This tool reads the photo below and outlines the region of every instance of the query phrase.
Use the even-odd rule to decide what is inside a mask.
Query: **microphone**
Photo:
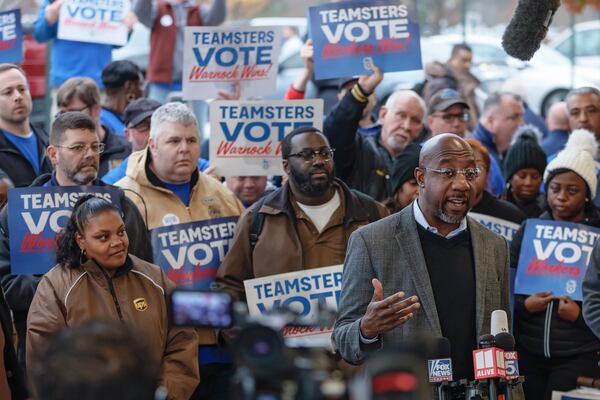
[[[503,310],[494,310],[491,315],[491,329],[490,333],[495,336],[502,332],[507,333],[509,332],[508,325],[508,320],[506,312]]]
[[[504,350],[504,355],[506,374],[505,390],[506,400],[512,400],[512,387],[518,383],[519,376],[518,361],[518,356],[516,351],[514,351],[515,345],[515,339],[510,333],[502,332],[495,336],[496,346]]]
[[[486,334],[479,337],[479,349],[473,351],[474,375],[476,380],[488,379],[488,391],[490,400],[496,400],[498,397],[497,385],[495,379],[500,378],[505,378],[506,376],[504,361],[504,351],[496,346],[496,342],[494,336],[490,334]]]
[[[450,341],[444,337],[439,337],[436,341],[428,361],[428,376],[429,382],[435,384],[437,388],[437,395],[439,400],[444,400],[448,399],[447,394],[447,384],[453,380],[453,371],[452,366]]]
[[[513,379],[517,379],[519,376],[518,361],[518,356],[516,351],[514,351],[515,345],[515,340],[513,336],[509,333],[501,332],[495,336],[496,346],[504,350],[504,355],[506,375],[506,379],[512,380]]]
[[[502,45],[507,54],[524,61],[530,60],[539,48],[542,41],[545,37],[547,33],[553,17],[560,5],[560,0],[519,0],[515,12],[502,37]]]

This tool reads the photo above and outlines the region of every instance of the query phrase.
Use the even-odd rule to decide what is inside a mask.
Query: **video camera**
[[[335,319],[335,311],[320,307],[315,318],[309,320],[292,309],[282,307],[270,310],[259,316],[249,316],[246,303],[234,303],[229,294],[216,291],[175,289],[169,296],[170,320],[173,325],[178,326],[199,328],[230,329],[237,331],[235,338],[228,346],[236,365],[236,370],[232,383],[232,399],[281,399],[310,400],[343,398],[346,391],[343,375],[336,367],[336,359],[328,340],[315,340],[300,338],[284,338],[281,333],[283,329],[294,328],[311,328],[325,326],[332,326]]]

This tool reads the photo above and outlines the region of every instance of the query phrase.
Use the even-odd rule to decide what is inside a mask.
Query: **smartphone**
[[[223,329],[230,328],[233,323],[233,302],[232,298],[228,293],[206,290],[192,290],[176,289],[169,295],[170,317],[171,323],[176,326],[207,328]]]
[[[363,65],[364,69],[371,71],[373,70],[373,59],[370,57],[365,57],[363,60]]]

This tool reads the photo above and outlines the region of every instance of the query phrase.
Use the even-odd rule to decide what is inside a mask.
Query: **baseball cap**
[[[463,105],[466,109],[470,109],[468,105],[461,95],[456,90],[447,88],[446,89],[442,89],[437,92],[430,98],[429,102],[428,107],[430,114],[435,112],[444,111],[454,105],[458,104]]]
[[[152,115],[154,111],[162,105],[160,102],[150,99],[144,98],[140,98],[133,101],[128,104],[124,111],[124,118],[125,126],[132,126],[134,127],[140,124],[143,120]]]

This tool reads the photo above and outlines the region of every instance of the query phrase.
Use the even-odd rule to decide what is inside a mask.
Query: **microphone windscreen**
[[[491,324],[490,331],[491,335],[496,335],[502,332],[509,332],[508,325],[508,320],[506,312],[503,310],[494,310],[491,315]]]
[[[435,339],[431,342],[430,350],[431,350],[429,354],[428,359],[436,359],[451,358],[451,348],[450,341],[445,337],[439,337]]]
[[[495,339],[493,335],[489,334],[484,334],[486,335],[481,335],[479,338],[478,345],[480,349],[488,348],[496,346],[495,345]]]
[[[539,48],[548,31],[549,26],[555,13],[560,5],[560,0],[519,0],[517,7],[511,20],[506,29],[502,38],[502,45],[507,54],[524,61],[530,60]]]
[[[515,340],[513,336],[509,333],[505,332],[502,332],[495,335],[496,348],[497,346],[505,351],[513,351],[515,347]]]

